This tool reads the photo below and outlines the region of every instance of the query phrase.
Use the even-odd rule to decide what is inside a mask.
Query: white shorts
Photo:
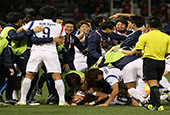
[[[31,51],[31,54],[27,64],[26,71],[27,72],[38,72],[38,71],[43,64],[44,64],[47,70],[47,73],[61,73],[61,66],[59,61],[58,54],[57,52],[45,51]]]
[[[129,63],[122,69],[123,79],[124,83],[127,83],[136,81],[136,80],[138,76],[142,78],[143,76],[143,61],[140,57],[139,59],[137,59]]]

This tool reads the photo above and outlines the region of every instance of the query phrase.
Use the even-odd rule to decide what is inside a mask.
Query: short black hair
[[[56,8],[53,6],[47,6],[49,5],[45,6],[41,8],[40,8],[39,12],[41,16],[45,19],[53,19],[56,15]]]
[[[55,17],[54,16],[53,21],[56,22],[56,19],[60,19],[64,21],[64,18],[61,16],[57,17]]]
[[[137,27],[141,27],[145,24],[145,20],[143,16],[139,15],[134,15],[136,16],[131,16],[130,19],[130,21],[132,24],[135,23]]]
[[[11,12],[9,13],[8,13],[6,17],[7,23],[10,23],[14,24],[18,22],[20,18],[21,20],[23,17],[23,15],[21,13],[17,12]]]
[[[112,29],[115,27],[115,23],[112,21],[108,21],[110,20],[103,22],[102,22],[100,26],[99,26],[101,30],[104,30],[108,28],[111,30]]]
[[[99,27],[99,24],[103,22],[103,19],[107,20],[107,18],[103,16],[98,16],[94,18],[93,17],[92,22],[95,27]]]
[[[78,29],[84,24],[88,25],[86,26],[91,26],[84,20],[79,21],[76,25],[76,29],[77,27]]]
[[[25,23],[29,23],[27,22],[31,21],[35,20],[35,17],[33,16],[26,16],[22,21],[23,25]]]
[[[156,17],[151,17],[147,19],[147,25],[148,23],[150,27],[153,28],[159,28],[161,25],[160,19]]]
[[[69,87],[74,87],[72,86],[80,85],[80,81],[81,79],[79,75],[75,73],[69,73],[71,74],[67,74],[65,77],[65,79]]]
[[[124,19],[119,19],[121,20],[117,20],[116,23],[117,24],[119,22],[123,23],[123,25],[124,23],[127,28],[128,26],[128,21]]]
[[[70,24],[74,25],[75,28],[75,23],[73,21],[69,20],[70,21],[65,21],[63,25],[65,26],[66,24]]]

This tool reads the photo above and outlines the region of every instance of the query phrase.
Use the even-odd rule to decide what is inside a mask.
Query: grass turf
[[[48,95],[47,89],[45,86],[47,85],[44,85],[43,90],[43,96],[39,97],[37,96],[34,98],[38,100],[42,103],[41,104],[40,106],[14,106],[4,107],[0,107],[0,115],[159,115],[157,114],[168,115],[170,112],[170,103],[167,102],[163,104],[165,108],[165,110],[160,112],[158,111],[149,111],[143,107],[125,106],[116,105],[105,107],[87,106],[79,105],[81,106],[68,106],[60,107],[56,105],[44,105],[43,103],[47,97]],[[167,76],[170,82],[170,75]]]

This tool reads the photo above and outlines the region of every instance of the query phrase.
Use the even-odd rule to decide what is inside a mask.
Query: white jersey
[[[103,71],[104,79],[106,81],[112,86],[113,85],[116,83],[120,82],[122,79],[122,73],[120,69],[113,67],[101,67],[103,68],[98,68]]]
[[[35,33],[37,37],[42,38],[47,38],[65,36],[66,34],[64,30],[62,25],[60,24],[58,24],[49,19],[46,19],[42,20],[37,20],[30,22],[27,24],[23,26],[24,31],[25,30],[32,29],[37,26],[42,26],[46,28],[42,31],[37,33]],[[39,45],[33,44],[32,49],[32,50],[45,51],[52,51],[56,52],[56,43],[54,42],[50,42],[52,43],[46,43]]]

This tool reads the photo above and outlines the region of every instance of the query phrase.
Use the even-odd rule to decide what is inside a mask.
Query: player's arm
[[[57,37],[53,38],[53,41],[56,42],[57,45],[63,44],[64,42],[65,36],[59,36],[61,37]]]
[[[122,13],[117,13],[109,17],[110,20],[111,18],[115,19],[122,16],[124,17],[128,17],[136,15],[134,14]]]
[[[119,87],[118,82],[112,85],[112,87],[113,91],[112,91],[110,96],[108,100],[103,104],[97,105],[100,106],[108,106],[115,98],[119,92]]]
[[[134,50],[124,50],[119,48],[121,47],[116,47],[115,46],[114,51],[117,51],[128,55],[132,55],[137,54],[142,55],[142,51],[140,50],[132,49]]]

